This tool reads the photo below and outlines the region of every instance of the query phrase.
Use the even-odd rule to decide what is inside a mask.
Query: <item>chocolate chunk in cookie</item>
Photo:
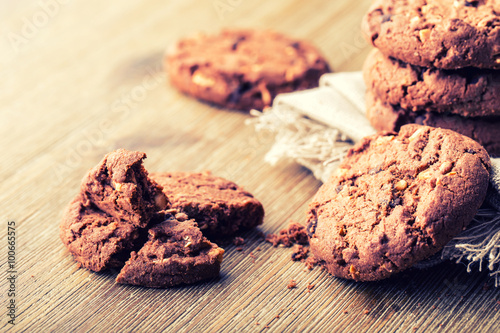
[[[208,172],[199,173],[193,172],[170,172],[168,173],[152,173],[150,177],[163,187],[163,191],[169,199],[171,207],[186,215],[190,218],[196,220],[202,232],[210,238],[215,238],[231,236],[239,231],[255,227],[263,223],[264,211],[262,204],[251,194],[232,182],[212,175]]]
[[[402,108],[398,105],[393,105],[383,102],[379,99],[375,98],[372,93],[367,93],[367,117],[374,128],[379,131],[387,130],[390,131],[398,131],[402,125],[413,123],[452,130],[473,139],[482,145],[488,152],[492,156],[500,156],[500,116],[484,117],[464,117],[457,115],[446,113],[424,112],[426,111],[415,112],[409,111]]]
[[[308,222],[311,227],[310,249],[314,257],[319,260],[331,274],[344,278],[365,281],[384,279],[411,266],[415,263],[435,253],[468,225],[483,201],[486,194],[491,166],[488,154],[478,143],[453,131],[412,124],[401,127],[400,133],[386,132],[365,138],[351,149],[335,174],[319,190],[309,207]]]
[[[168,202],[160,186],[153,181],[149,180],[147,172],[142,165],[142,160],[147,156],[140,152],[132,152],[120,149],[105,156],[103,160],[84,177],[81,186],[81,191],[70,204],[65,212],[60,228],[60,236],[63,242],[78,262],[87,268],[96,271],[100,271],[110,267],[122,266],[130,252],[139,240],[141,231],[159,211],[167,207]]]
[[[182,284],[190,284],[218,276],[223,256],[224,250],[205,238],[193,220],[180,222],[171,218],[149,230],[149,239],[138,252],[132,252],[131,256],[115,280],[119,283],[161,288],[174,286]]]
[[[165,59],[165,64],[172,84],[183,92],[205,101],[224,107],[232,109],[248,110],[254,108],[260,110],[270,105],[277,94],[316,87],[321,75],[330,71],[328,64],[315,47],[307,42],[294,40],[276,32],[247,30],[224,30],[216,35],[200,35],[194,38],[185,39],[178,42],[175,49],[168,53]]]
[[[404,109],[414,112],[424,112],[451,113],[466,117],[500,116],[500,71],[492,70],[482,70],[475,68],[470,68],[451,71],[414,66],[383,55],[379,50],[373,50],[366,60],[364,68],[364,76],[367,87],[375,96],[383,102],[400,106]]]
[[[154,213],[167,207],[168,201],[163,193],[162,188],[148,178],[148,174],[141,162],[146,158],[146,154],[142,152],[133,152],[120,149],[106,155],[103,160],[84,177],[81,186],[81,191],[83,199],[108,215],[135,225],[139,227],[146,227]]]
[[[419,0],[376,0],[363,20],[363,31],[368,40],[385,54],[415,65],[448,69],[454,69],[466,67],[493,68],[500,69],[500,3],[496,0],[435,0],[431,1]]]

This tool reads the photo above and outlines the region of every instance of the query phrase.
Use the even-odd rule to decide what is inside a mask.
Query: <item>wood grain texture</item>
[[[492,281],[486,273],[468,274],[462,265],[444,264],[426,271],[409,271],[393,279],[377,283],[357,283],[335,279],[319,269],[306,271],[304,265],[290,261],[291,249],[273,248],[259,237],[257,231],[246,233],[244,251],[238,252],[233,245],[227,246],[220,279],[192,286],[160,290],[118,285],[113,282],[117,272],[98,274],[79,269],[59,239],[58,228],[63,208],[77,192],[82,176],[107,153],[117,147],[148,152],[146,167],[151,171],[188,170],[210,170],[243,186],[263,202],[266,212],[265,224],[258,229],[266,233],[280,231],[290,220],[303,221],[306,206],[320,185],[306,169],[284,161],[274,167],[264,163],[263,158],[274,139],[269,135],[255,133],[252,127],[244,124],[247,114],[214,108],[180,94],[167,84],[161,65],[165,48],[178,38],[201,31],[216,31],[225,26],[269,28],[310,40],[322,50],[335,71],[359,70],[370,48],[360,35],[360,20],[370,1],[299,1],[193,0],[171,1],[23,1],[0,1],[0,43],[1,103],[0,216],[3,224],[0,235],[1,318],[0,331],[55,332],[151,332],[155,331],[188,332],[425,332],[433,331],[466,332],[494,332],[499,330],[500,292],[492,287]],[[7,324],[6,233],[8,220],[15,220],[17,228],[17,305],[17,325]],[[299,286],[289,291],[286,286],[292,278]],[[314,288],[307,293],[307,284],[314,284]]]

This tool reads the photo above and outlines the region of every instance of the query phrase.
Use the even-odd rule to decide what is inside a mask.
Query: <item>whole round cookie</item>
[[[179,41],[174,49],[169,51],[165,58],[165,64],[171,83],[183,92],[205,101],[224,107],[232,109],[248,110],[253,108],[261,110],[266,106],[271,105],[272,101],[277,94],[316,87],[321,75],[330,71],[327,62],[314,46],[307,42],[295,40],[281,34],[270,31],[240,30],[224,30],[216,35],[201,35]]]
[[[397,105],[393,105],[386,103],[375,97],[372,93],[367,92],[367,117],[374,128],[378,131],[398,131],[402,125],[413,123],[452,130],[473,139],[482,145],[488,152],[492,156],[500,156],[500,116],[484,117],[464,117],[448,113],[439,113],[422,111],[418,112],[414,112],[404,109]]]
[[[309,207],[307,228],[310,236],[310,251],[334,276],[362,281],[370,281],[383,279],[412,266],[413,264],[434,254],[467,226],[484,200],[488,185],[491,166],[488,154],[478,143],[453,131],[412,124],[403,126],[399,132],[384,132],[365,138],[351,149],[337,171],[318,191]]]
[[[380,100],[394,105],[399,104],[402,108],[415,112],[423,111],[428,112],[452,113],[468,117],[500,116],[500,71],[493,70],[470,68],[451,71],[422,67],[411,65],[384,55],[376,49],[367,58],[364,68],[364,76],[367,87]]]
[[[415,65],[448,69],[454,69],[466,67],[493,68],[500,68],[500,0],[375,0],[363,20],[363,31],[368,41],[378,48],[385,54]]]
[[[151,173],[151,178],[163,187],[163,191],[170,201],[170,207],[181,213],[185,213],[190,219],[195,219],[204,234],[216,238],[231,236],[240,231],[254,227],[263,223],[264,211],[262,204],[249,193],[235,183],[213,175],[209,172],[167,172],[165,173]]]

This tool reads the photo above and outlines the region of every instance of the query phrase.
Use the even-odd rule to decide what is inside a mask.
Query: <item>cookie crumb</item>
[[[291,256],[291,259],[294,261],[300,261],[306,259],[309,249],[301,245],[295,244],[293,247],[293,252]]]
[[[276,319],[279,319],[280,317],[279,313],[278,315],[275,316]]]
[[[242,247],[238,247],[234,250],[239,251],[243,251],[243,248]]]
[[[244,238],[240,237],[234,237],[233,239],[233,243],[236,247],[237,246],[245,244],[245,242]]]
[[[364,313],[366,315],[370,313],[370,310],[364,310],[363,314]]]
[[[348,311],[346,310],[343,311],[344,314],[348,314]]]
[[[274,234],[270,234],[266,236],[265,240],[270,243],[275,247],[281,244],[286,247],[289,247],[295,244],[309,245],[307,233],[305,227],[295,222],[291,221],[287,228],[281,230],[278,235]]]
[[[314,284],[308,284],[307,288],[308,290],[312,290],[315,286]]]
[[[295,280],[292,279],[287,286],[288,290],[289,289],[297,288],[297,284]]]
[[[318,260],[312,256],[309,256],[305,261],[305,265],[308,270],[312,270],[317,264],[318,266]]]
[[[265,236],[265,241],[270,243],[274,246],[272,247],[277,247],[279,244],[279,237],[275,234],[267,234],[269,235]]]

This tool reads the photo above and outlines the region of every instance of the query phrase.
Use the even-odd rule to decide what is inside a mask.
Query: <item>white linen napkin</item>
[[[275,143],[264,159],[271,164],[276,164],[281,158],[290,158],[311,170],[315,177],[325,182],[336,168],[350,147],[364,137],[376,133],[365,116],[365,87],[361,72],[343,72],[322,75],[319,88],[278,95],[275,99],[272,107],[262,112],[252,110],[253,119],[248,119],[258,131],[266,130],[275,133]],[[486,200],[492,208],[481,208],[467,229],[455,238],[437,255],[416,265],[417,268],[425,268],[443,260],[453,260],[466,263],[468,271],[475,269],[480,271],[486,267],[495,281],[495,286],[499,287],[500,279],[500,158],[492,159],[493,170],[490,181],[491,185]]]

